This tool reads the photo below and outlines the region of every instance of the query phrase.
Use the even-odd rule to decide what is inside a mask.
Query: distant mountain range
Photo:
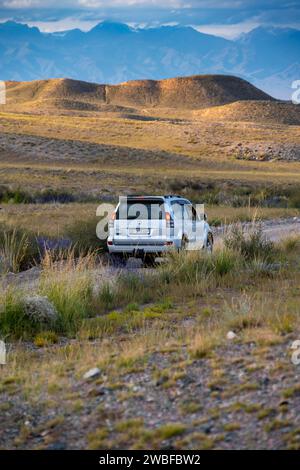
[[[65,77],[92,82],[113,84],[135,79],[158,79],[199,74],[225,74],[236,75],[247,80],[277,98],[290,99],[292,91],[291,82],[300,78],[300,31],[292,29],[259,27],[233,41],[201,33],[190,27],[169,26],[147,29],[134,29],[122,23],[102,22],[86,33],[77,29],[58,33],[41,33],[37,28],[9,21],[0,25],[0,79],[21,81]]]

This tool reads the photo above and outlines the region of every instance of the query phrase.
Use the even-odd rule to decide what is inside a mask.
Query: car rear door
[[[159,198],[154,198],[152,199],[139,197],[137,198],[124,198],[120,199],[120,203],[117,212],[115,238],[125,238],[140,245],[144,242],[161,238],[165,235],[166,229],[165,219],[164,200]]]

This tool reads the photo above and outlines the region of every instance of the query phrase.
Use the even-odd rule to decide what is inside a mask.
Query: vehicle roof
[[[160,195],[162,196],[154,195],[144,195],[136,194],[138,195],[131,194],[133,195],[122,196],[119,198],[136,199],[142,199],[140,200],[147,199],[180,199],[187,200],[187,199],[181,196],[177,195]]]

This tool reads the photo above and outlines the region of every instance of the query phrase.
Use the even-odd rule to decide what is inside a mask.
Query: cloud
[[[35,8],[50,8],[52,7],[57,9],[64,8],[100,8],[123,7],[134,7],[139,6],[144,7],[167,8],[185,8],[198,7],[199,5],[198,1],[192,0],[63,0],[59,3],[55,0],[0,0],[0,8],[14,9]]]
[[[5,8],[17,9],[30,8],[37,6],[40,6],[41,2],[38,0],[3,0],[5,1],[0,1],[0,6],[4,7]]]
[[[227,39],[232,39],[236,38],[242,34],[242,33],[246,33],[252,30],[260,25],[259,21],[250,20],[252,21],[247,21],[235,24],[220,24],[198,25],[190,25],[195,29],[200,32],[217,36],[223,37]]]
[[[230,10],[239,9],[253,9],[258,8],[262,10],[268,9],[287,8],[297,7],[297,1],[279,0],[61,0],[58,4],[57,0],[0,0],[0,7],[9,9],[38,8],[76,8],[80,7],[87,8],[99,8],[122,7],[134,7],[139,6],[144,7],[167,8],[177,8],[182,9],[186,8],[205,9],[226,9]]]
[[[61,19],[52,21],[29,21],[25,22],[30,26],[38,27],[41,32],[51,33],[54,32],[60,32],[70,30],[76,28],[86,32],[90,30],[100,22],[100,19],[94,20],[89,20],[73,17],[69,17]]]
[[[61,0],[57,3],[57,0],[0,0],[0,16],[40,27],[42,31],[50,32],[76,28],[86,31],[102,20],[109,19],[129,24],[148,26],[166,24],[194,25],[199,31],[229,38],[233,38],[244,32],[248,31],[259,25],[269,25],[299,27],[300,9],[300,2],[291,0]]]
[[[178,8],[183,8],[186,6],[192,6],[186,2],[182,0],[108,0],[78,0],[78,5],[89,8],[114,7],[123,7],[142,6]]]
[[[111,8],[138,7],[164,9],[192,9],[201,10],[205,13],[206,9],[235,11],[251,11],[258,10],[262,12],[267,11],[296,9],[299,8],[299,2],[288,0],[62,0],[58,3],[57,0],[0,0],[0,8],[12,9],[47,8],[61,9],[68,8],[79,8],[88,9]]]

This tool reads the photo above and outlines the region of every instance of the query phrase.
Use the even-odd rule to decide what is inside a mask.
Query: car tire
[[[213,243],[214,245],[213,235],[210,233],[209,232],[206,243],[206,247],[205,248],[208,253],[212,253],[213,251]]]
[[[156,267],[157,264],[155,260],[156,258],[156,256],[151,254],[149,254],[145,256],[143,260],[143,263],[145,267]]]
[[[180,251],[186,251],[188,243],[188,239],[185,234],[184,236],[183,234],[181,242]]]

